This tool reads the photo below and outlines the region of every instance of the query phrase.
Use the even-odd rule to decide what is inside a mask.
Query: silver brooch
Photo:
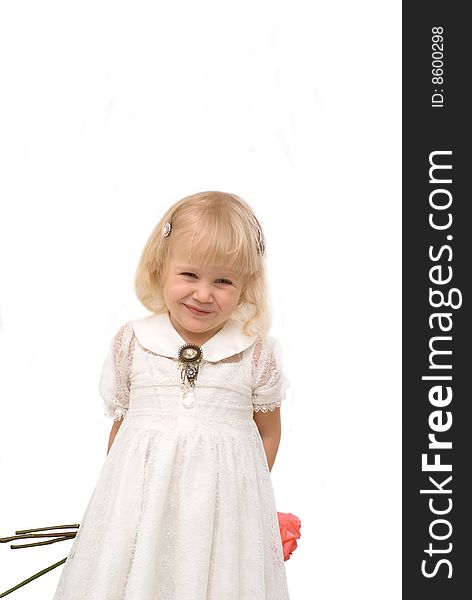
[[[194,392],[195,382],[197,378],[200,364],[202,359],[202,348],[196,344],[183,344],[178,351],[178,363],[177,368],[181,368],[181,375],[182,387],[181,398],[182,404],[186,407],[191,407],[195,401],[195,394]]]
[[[163,236],[166,237],[170,234],[171,228],[171,224],[170,222],[166,222],[163,228]]]

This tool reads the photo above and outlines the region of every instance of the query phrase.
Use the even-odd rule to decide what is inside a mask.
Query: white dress
[[[262,440],[253,417],[253,411],[266,411],[281,406],[288,383],[283,371],[279,342],[271,336],[248,337],[243,334],[240,321],[229,319],[218,333],[201,346],[203,355],[195,385],[195,402],[188,408],[181,399],[181,373],[177,366],[177,351],[185,343],[166,314],[148,316],[125,323],[114,336],[101,374],[100,389],[106,414],[113,419],[124,418],[105,461],[63,569],[53,600],[289,600],[280,533],[272,484]]]

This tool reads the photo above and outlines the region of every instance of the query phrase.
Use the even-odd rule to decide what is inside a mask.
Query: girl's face
[[[170,319],[174,327],[187,343],[195,343],[201,345],[216,334],[235,310],[245,282],[243,277],[237,272],[221,267],[201,264],[194,259],[190,264],[184,243],[178,243],[175,238],[171,243],[170,253],[163,284],[163,294],[165,302],[170,314]]]

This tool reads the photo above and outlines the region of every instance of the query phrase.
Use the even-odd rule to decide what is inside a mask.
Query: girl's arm
[[[120,419],[116,421],[114,421],[111,430],[109,438],[107,454],[107,456],[113,443],[115,437],[123,421],[123,418]]]
[[[259,411],[253,413],[253,417],[261,436],[268,463],[269,471],[270,472],[275,461],[281,435],[281,430],[280,407],[276,407],[273,411],[268,410],[267,412]]]

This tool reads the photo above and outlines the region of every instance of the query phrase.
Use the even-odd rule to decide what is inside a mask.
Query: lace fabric
[[[132,326],[131,320],[120,327],[118,331],[113,338],[102,369],[99,386],[99,390],[103,400],[102,406],[104,410],[105,415],[115,420],[119,420],[124,417],[129,407],[130,383],[131,372],[136,340]]]
[[[119,328],[113,339],[103,367],[100,384],[106,414],[114,420],[124,417],[103,467],[61,575],[54,600],[289,600],[282,545],[276,507],[267,460],[253,412],[272,410],[282,402],[287,382],[281,370],[281,349],[273,338],[259,338],[243,351],[215,362],[203,361],[197,379],[195,405],[189,410],[180,403],[180,377],[175,359],[149,351],[137,341],[131,321]]]
[[[289,386],[288,380],[283,372],[283,360],[281,346],[277,339],[270,336],[257,338],[252,348],[238,354],[224,358],[213,365],[241,363],[246,353],[251,352],[252,396],[253,412],[268,412],[280,408]],[[131,320],[120,327],[113,339],[102,369],[99,388],[103,401],[104,414],[114,420],[119,420],[123,418],[129,407],[132,365],[137,342]],[[143,349],[148,353],[153,354],[150,350]]]
[[[263,411],[261,412],[273,411],[280,406],[286,395],[289,383],[282,369],[283,362],[281,347],[277,339],[267,335],[266,339],[259,337],[255,343],[254,348],[252,364],[253,379],[254,383],[252,398],[254,412]]]

